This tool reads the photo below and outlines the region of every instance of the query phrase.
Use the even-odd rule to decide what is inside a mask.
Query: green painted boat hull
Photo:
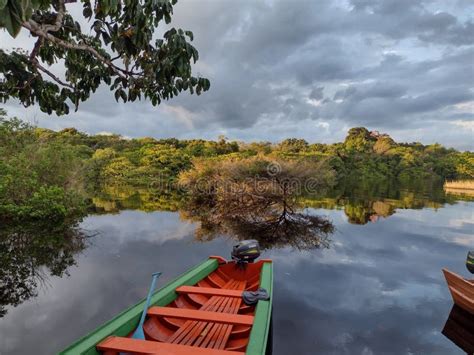
[[[132,332],[138,324],[145,302],[145,298],[136,304],[125,310],[112,319],[77,341],[59,353],[66,355],[77,355],[81,354],[90,355],[101,354],[96,349],[96,345],[109,336],[126,336]],[[271,262],[265,262],[262,267],[260,278],[260,287],[266,288],[270,296],[270,301],[259,301],[256,307],[254,322],[250,335],[249,342],[247,347],[246,354],[251,355],[262,355],[266,354],[269,333],[271,326],[272,300],[273,274]],[[187,285],[193,285],[203,279],[218,268],[218,260],[210,258],[197,265],[170,282],[154,293],[151,299],[151,306],[166,306],[177,298],[178,294],[174,290],[180,286]]]

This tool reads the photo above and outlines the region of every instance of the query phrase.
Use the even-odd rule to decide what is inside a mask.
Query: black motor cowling
[[[469,251],[467,255],[466,264],[466,266],[469,271],[474,274],[474,251]]]
[[[258,241],[254,240],[244,240],[233,246],[233,249],[231,255],[233,260],[240,263],[245,262],[249,262],[251,263],[260,256],[260,247]]]

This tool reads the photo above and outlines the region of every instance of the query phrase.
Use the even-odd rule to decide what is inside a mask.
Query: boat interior
[[[191,286],[181,286],[176,289],[178,297],[169,304],[163,307],[153,306],[148,309],[147,318],[144,324],[144,330],[146,341],[133,339],[129,337],[110,337],[101,342],[97,348],[107,355],[116,354],[123,352],[134,353],[155,353],[160,350],[170,354],[205,354],[222,355],[241,354],[245,353],[253,322],[255,307],[246,305],[242,300],[242,291],[254,291],[258,289],[260,282],[260,274],[264,260],[253,263],[243,264],[228,262],[219,257],[214,257],[220,260],[218,268],[203,279]]]

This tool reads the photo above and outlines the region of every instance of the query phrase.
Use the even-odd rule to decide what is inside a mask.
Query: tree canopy
[[[174,28],[167,30],[161,38],[156,38],[155,30],[162,21],[169,25],[176,0],[84,0],[77,4],[71,4],[78,0],[0,0],[0,28],[6,29],[11,36],[16,37],[22,29],[27,30],[36,41],[30,52],[23,49],[14,49],[8,52],[0,49],[0,103],[16,97],[25,107],[37,103],[41,110],[50,114],[54,112],[59,115],[68,114],[71,103],[77,109],[80,102],[86,101],[103,83],[114,93],[115,100],[132,101],[146,97],[154,106],[184,91],[198,94],[209,89],[209,79],[192,76],[192,64],[198,60],[198,51],[190,43],[193,39],[193,32]],[[63,75],[56,74],[50,67],[58,63],[64,66]],[[87,20],[91,25],[91,31],[83,31],[80,21]],[[72,15],[70,7],[75,9],[82,5],[82,16]]]
[[[194,196],[215,206],[214,183],[222,180],[235,191],[249,192],[252,197],[267,194],[261,198],[269,201],[271,206],[276,206],[285,200],[269,200],[268,192],[284,190],[283,195],[293,196],[295,191],[319,192],[321,182],[328,181],[335,185],[330,191],[343,190],[345,195],[363,196],[369,186],[372,195],[387,196],[401,186],[406,190],[423,186],[441,186],[444,180],[474,179],[474,152],[460,152],[437,144],[405,143],[396,142],[387,135],[360,128],[352,129],[344,142],[331,144],[309,143],[299,139],[291,139],[275,144],[264,142],[240,143],[222,139],[211,141],[199,139],[179,140],[174,138],[156,139],[151,137],[127,139],[116,134],[104,135],[89,135],[70,127],[58,132],[29,125],[16,118],[8,118],[4,110],[0,109],[0,220],[38,219],[61,220],[82,215],[89,204],[89,198],[101,194],[101,207],[110,211],[111,201],[104,197],[116,194],[105,191],[110,187],[120,186],[120,198],[135,206],[142,201],[148,211],[165,202],[167,208],[176,208],[176,203],[156,197],[163,194],[180,198],[186,195],[179,183],[185,177],[198,191],[187,190]],[[364,205],[349,212],[353,221],[364,221],[372,217],[388,215],[383,208]],[[227,211],[234,205],[242,208],[246,206],[238,200],[232,202],[223,191],[218,197],[225,197],[222,207]],[[248,176],[256,176],[257,185],[249,185]],[[248,205],[249,214],[258,209],[252,204]],[[131,193],[137,189],[145,192],[138,194]],[[328,169],[321,169],[322,163]]]

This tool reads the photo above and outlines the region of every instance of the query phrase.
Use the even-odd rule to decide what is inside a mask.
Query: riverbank
[[[444,184],[444,188],[447,189],[466,190],[470,190],[474,191],[474,180],[459,180],[457,181],[446,181]]]

